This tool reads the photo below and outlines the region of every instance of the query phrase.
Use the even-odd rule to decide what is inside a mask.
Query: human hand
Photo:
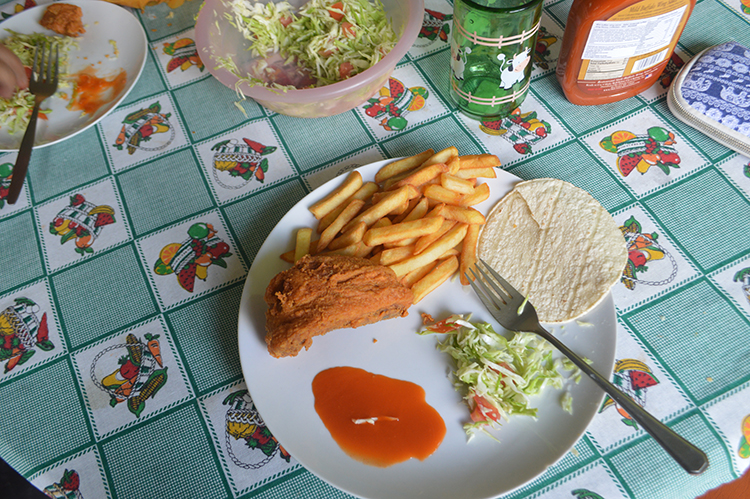
[[[12,97],[16,89],[23,89],[28,87],[28,78],[24,67],[19,58],[8,48],[0,43],[0,97],[8,99]]]

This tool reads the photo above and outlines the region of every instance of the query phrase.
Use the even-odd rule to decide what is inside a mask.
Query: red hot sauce
[[[444,438],[446,431],[445,423],[436,410],[425,402],[425,390],[413,383],[375,374],[353,367],[334,367],[318,373],[312,383],[316,411],[336,442],[350,457],[372,466],[387,467],[407,460],[414,457],[422,461],[433,454]]]

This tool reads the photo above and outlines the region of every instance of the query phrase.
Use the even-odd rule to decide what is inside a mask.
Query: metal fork
[[[526,299],[484,261],[480,259],[474,267],[469,269],[472,275],[465,274],[471,286],[492,315],[507,330],[530,332],[540,335],[567,357],[582,371],[596,383],[613,399],[661,445],[678,464],[691,474],[700,474],[708,467],[708,460],[706,454],[657,419],[617,388],[559,340],[540,325],[535,308]]]
[[[12,179],[7,200],[9,204],[14,204],[19,196],[26,174],[35,139],[36,125],[40,106],[42,102],[51,96],[57,91],[59,70],[59,50],[58,45],[54,43],[54,61],[51,60],[52,48],[45,44],[35,46],[34,58],[29,85],[29,91],[34,95],[35,101],[30,120],[22,141],[13,171]]]

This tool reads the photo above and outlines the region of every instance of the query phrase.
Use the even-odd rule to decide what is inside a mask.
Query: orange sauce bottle
[[[564,33],[556,74],[567,99],[576,105],[593,105],[609,103],[631,97],[647,89],[656,82],[666,66],[697,0],[575,0],[571,7]]]

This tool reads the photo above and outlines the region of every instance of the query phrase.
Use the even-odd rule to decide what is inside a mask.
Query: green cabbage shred
[[[366,70],[381,60],[396,44],[398,39],[379,0],[311,0],[298,10],[285,1],[274,3],[249,2],[245,0],[229,0],[231,15],[227,14],[230,24],[237,28],[251,43],[250,52],[259,59],[252,75],[240,75],[237,66],[229,63],[226,58],[218,60],[218,66],[228,70],[250,85],[262,85],[279,90],[287,90],[295,86],[277,84],[264,72],[268,70],[265,60],[277,53],[285,64],[299,67],[312,77],[311,87],[318,87],[338,82]],[[330,14],[343,15],[343,19],[337,19]]]
[[[537,416],[537,409],[531,406],[530,397],[538,395],[547,385],[562,390],[565,380],[557,368],[571,370],[572,363],[553,359],[554,349],[550,343],[534,333],[517,332],[509,339],[497,333],[489,323],[472,322],[460,315],[453,315],[440,323],[443,327],[421,330],[420,335],[446,333],[445,338],[436,344],[439,350],[450,355],[456,361],[451,376],[454,387],[465,394],[463,398],[471,412],[478,408],[487,417],[481,404],[477,405],[476,398],[480,397],[497,411],[502,419],[507,420],[513,415]],[[471,422],[463,425],[469,439],[479,430],[486,432],[487,427],[498,428],[499,423],[488,416],[486,421]],[[561,406],[568,412],[572,412],[572,399],[568,392],[561,399]]]
[[[36,46],[45,43],[50,45],[54,43],[59,45],[59,59],[58,90],[69,87],[71,83],[67,80],[68,52],[71,47],[76,47],[77,43],[73,38],[60,36],[52,36],[41,33],[23,34],[9,30],[5,30],[11,35],[0,42],[17,55],[25,67],[32,67],[34,59],[34,50]],[[19,90],[9,99],[0,98],[0,128],[6,128],[9,134],[14,134],[27,128],[34,103],[34,95],[27,89]],[[40,114],[49,114],[49,109],[40,109]]]

